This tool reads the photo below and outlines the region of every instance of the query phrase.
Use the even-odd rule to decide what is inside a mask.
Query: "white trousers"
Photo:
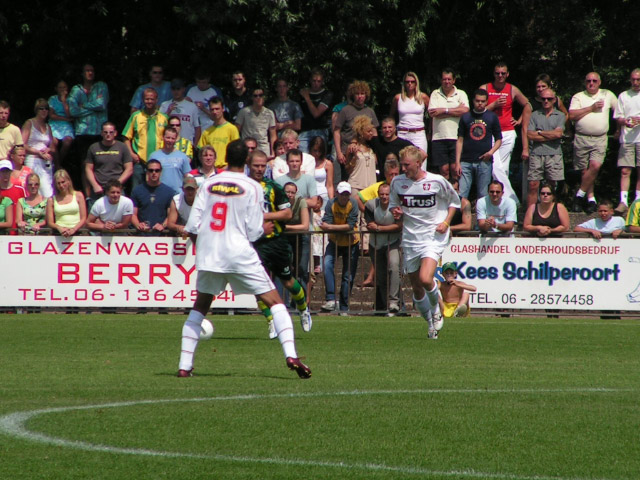
[[[504,186],[504,197],[512,198],[516,203],[517,206],[520,202],[512,187],[509,178],[509,171],[511,156],[515,145],[515,141],[517,137],[515,130],[502,132],[502,143],[499,149],[494,153],[493,160],[493,178],[501,182]]]

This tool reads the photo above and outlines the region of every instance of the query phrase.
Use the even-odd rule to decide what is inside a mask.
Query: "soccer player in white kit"
[[[428,323],[428,334],[430,339],[437,339],[439,330],[443,327],[443,320],[438,301],[438,289],[434,276],[439,261],[449,241],[449,227],[455,212],[460,206],[460,199],[451,184],[442,176],[421,170],[422,157],[420,150],[413,146],[409,146],[400,151],[400,164],[403,174],[397,176],[391,181],[390,203],[389,207],[396,219],[403,219],[402,245],[405,267],[412,285],[414,306]]]
[[[278,338],[282,346],[288,368],[295,371],[300,378],[309,378],[312,371],[297,358],[292,321],[288,312],[251,243],[273,228],[273,222],[263,223],[263,190],[260,184],[244,175],[244,169],[249,149],[238,139],[228,144],[226,156],[228,170],[209,178],[200,188],[192,207],[190,216],[185,229],[196,244],[197,297],[182,330],[182,341],[178,377],[192,377],[194,354],[198,344],[202,320],[208,311],[215,295],[223,291],[228,283],[236,294],[247,293],[254,294],[270,308]]]

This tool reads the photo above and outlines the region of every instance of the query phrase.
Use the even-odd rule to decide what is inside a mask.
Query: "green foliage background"
[[[498,59],[509,63],[512,81],[530,95],[536,74],[547,71],[555,81],[559,94],[567,99],[582,87],[583,74],[595,69],[603,75],[603,85],[617,93],[626,88],[629,70],[637,66],[637,26],[640,22],[640,10],[632,0],[564,0],[558,3],[539,0],[345,0],[340,2],[313,0],[164,0],[61,1],[35,0],[16,3],[0,14],[1,66],[0,95],[13,105],[13,121],[19,124],[31,114],[34,99],[51,95],[57,79],[63,78],[73,85],[78,81],[81,64],[88,61],[96,65],[98,77],[108,82],[111,91],[110,116],[121,126],[128,116],[127,104],[136,86],[146,81],[150,62],[163,62],[169,77],[182,76],[191,79],[200,65],[211,69],[213,84],[227,89],[231,71],[245,69],[251,82],[266,85],[270,92],[276,76],[287,75],[296,90],[307,83],[309,68],[320,65],[327,70],[327,84],[339,98],[349,80],[359,78],[370,81],[374,95],[372,102],[379,114],[387,113],[391,96],[399,90],[401,75],[408,69],[418,73],[426,91],[438,86],[439,68],[448,65],[462,73],[458,85],[469,91],[491,79],[491,68]]]

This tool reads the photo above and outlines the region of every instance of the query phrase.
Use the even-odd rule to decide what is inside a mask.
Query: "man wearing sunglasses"
[[[564,168],[561,143],[566,118],[563,113],[555,108],[556,98],[555,92],[549,88],[541,92],[542,108],[532,113],[528,127],[528,140],[532,142],[529,162],[527,207],[537,202],[537,197],[540,181],[546,178],[550,185],[555,186],[557,182],[564,180]]]
[[[617,105],[617,98],[611,91],[600,88],[601,82],[599,74],[595,72],[591,72],[586,75],[585,82],[585,90],[574,95],[569,106],[569,117],[575,126],[574,151],[573,163],[574,169],[582,171],[582,175],[580,187],[574,199],[573,211],[591,213],[595,212],[597,202],[594,196],[594,185],[599,171],[605,158],[608,141],[607,135],[612,111]]]
[[[134,204],[134,210],[131,223],[138,231],[148,235],[159,235],[167,230],[167,219],[170,207],[174,194],[174,190],[161,182],[162,168],[161,162],[155,159],[151,159],[147,163],[145,168],[146,172],[146,181],[138,185],[133,189],[131,197]]]
[[[265,102],[265,97],[264,90],[259,87],[255,87],[252,93],[252,105],[244,108],[239,113],[236,120],[236,124],[240,132],[241,140],[251,136],[258,141],[258,149],[267,155],[269,159],[274,158],[274,153],[273,144],[277,138],[276,131],[276,121],[274,112],[264,106]]]
[[[509,173],[511,157],[517,136],[515,128],[521,125],[522,137],[522,160],[527,161],[529,157],[529,148],[527,140],[527,131],[532,108],[528,100],[517,87],[507,82],[509,71],[507,66],[504,62],[500,62],[494,66],[494,81],[479,87],[488,91],[489,96],[487,108],[498,116],[502,134],[502,144],[494,156],[493,171],[493,178],[499,180],[504,186],[504,195],[518,203],[518,199],[511,185],[509,178]],[[513,117],[513,107],[514,101],[522,107],[522,114],[517,119]]]

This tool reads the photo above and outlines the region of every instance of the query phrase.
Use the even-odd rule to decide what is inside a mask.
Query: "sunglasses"
[[[540,196],[550,196],[553,194],[550,192],[540,192]]]
[[[49,107],[38,107],[38,110],[41,111],[46,111],[44,110],[48,111],[49,109]]]
[[[253,97],[256,98],[264,97],[264,93],[262,94],[253,94]]]
[[[555,97],[542,97],[541,100],[544,101],[554,101],[555,99]]]
[[[176,128],[181,127],[181,124],[177,123],[179,124],[169,124],[170,127]]]
[[[152,173],[158,173],[162,171],[161,169],[153,169],[149,168],[148,167],[147,172]]]
[[[490,189],[489,193],[492,194],[499,194],[503,192],[501,191],[497,191],[495,190],[491,191]]]
[[[596,79],[588,79],[587,78],[586,83],[596,83],[599,81]]]
[[[494,75],[497,76],[506,76],[508,72],[494,72]]]

